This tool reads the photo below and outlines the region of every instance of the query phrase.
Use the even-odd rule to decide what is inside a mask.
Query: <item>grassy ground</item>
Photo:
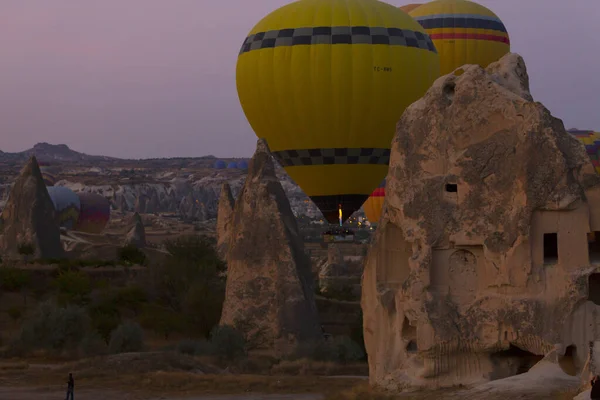
[[[0,388],[14,388],[14,399],[28,398],[33,393],[58,393],[63,389],[67,373],[73,371],[78,391],[89,398],[110,392],[121,398],[142,399],[197,399],[206,400],[219,398],[224,395],[231,395],[230,400],[252,400],[264,397],[253,397],[258,394],[276,394],[295,395],[289,399],[362,400],[419,400],[442,399],[452,400],[465,399],[506,400],[506,394],[485,394],[471,397],[463,388],[395,394],[386,394],[372,389],[364,379],[307,375],[295,376],[277,375],[229,374],[220,370],[217,374],[215,367],[206,365],[203,360],[195,360],[197,369],[183,370],[191,368],[190,360],[163,360],[141,357],[134,361],[122,354],[120,359],[111,358],[87,360],[66,364],[43,364],[20,361],[13,361],[0,364]],[[551,399],[558,400],[572,399],[577,393],[571,391],[543,395],[525,394],[511,397],[521,400]],[[315,397],[303,397],[313,393]]]
[[[0,387],[26,388],[31,386],[53,388],[64,386],[68,373],[73,372],[78,390],[110,390],[148,396],[153,395],[178,396],[257,393],[269,394],[278,393],[294,394],[315,393],[327,395],[339,392],[362,382],[360,378],[339,378],[323,376],[341,373],[345,367],[348,371],[360,371],[360,366],[347,366],[337,370],[334,365],[326,363],[309,363],[302,370],[290,363],[297,376],[279,374],[270,376],[266,371],[258,371],[254,374],[233,374],[228,372],[231,368],[224,368],[213,365],[206,359],[165,352],[157,353],[133,353],[89,359],[68,363],[59,363],[48,359],[6,360],[0,363]]]

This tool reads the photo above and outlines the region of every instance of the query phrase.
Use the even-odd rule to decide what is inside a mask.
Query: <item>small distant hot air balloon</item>
[[[600,174],[600,132],[596,132],[588,130],[580,130],[572,129],[567,131],[582,143],[585,147],[586,151],[592,162],[597,173]]]
[[[299,0],[283,6],[263,18],[248,34],[239,53],[236,72],[237,90],[244,113],[257,136],[266,140],[274,157],[318,207],[327,221],[333,224],[338,221],[340,204],[344,221],[360,207],[387,174],[391,143],[397,122],[407,106],[419,99],[439,76],[439,56],[430,38],[415,20],[396,7],[377,0]]]
[[[216,169],[224,169],[226,168],[226,164],[223,160],[219,160],[215,162],[214,167]]]
[[[466,64],[477,64],[484,67],[498,60],[510,51],[510,42],[508,33],[502,21],[489,9],[476,3],[465,0],[435,0],[415,8],[408,13],[421,24],[433,41],[440,56],[441,74],[445,75]]]
[[[378,188],[374,190],[370,197],[366,201],[363,206],[364,211],[367,218],[371,223],[377,223],[381,216],[384,201],[385,197],[385,187],[386,183],[385,178]]]
[[[56,211],[59,225],[67,229],[74,229],[80,215],[80,210],[81,204],[78,195],[67,187],[55,186],[49,186],[47,189]]]
[[[248,162],[244,160],[240,160],[242,161],[238,162],[238,168],[242,170],[247,170],[248,168]]]
[[[227,169],[237,169],[238,167],[237,163],[232,161],[233,162],[229,162],[227,166]]]
[[[79,218],[75,227],[75,230],[88,233],[93,233],[97,234],[102,232],[106,226],[110,218],[110,202],[104,197],[95,193],[81,192],[77,194],[80,202],[80,211]]]

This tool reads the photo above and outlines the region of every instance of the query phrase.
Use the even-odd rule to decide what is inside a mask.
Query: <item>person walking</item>
[[[67,383],[68,385],[66,397],[66,400],[74,400],[74,380],[72,374],[73,373],[69,373],[68,381]]]

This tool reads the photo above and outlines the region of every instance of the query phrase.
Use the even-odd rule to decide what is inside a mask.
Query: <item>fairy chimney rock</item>
[[[146,241],[145,228],[141,217],[138,212],[134,213],[132,220],[133,225],[127,234],[125,240],[126,244],[134,246],[138,248],[142,248],[146,246]]]
[[[272,157],[265,141],[259,139],[256,151],[249,165],[248,175],[234,206],[229,229],[230,240],[226,258],[228,268],[227,275],[226,296],[220,323],[236,327],[254,338],[256,346],[270,349],[280,354],[290,351],[298,341],[313,341],[321,336],[314,296],[314,291],[309,260],[304,251],[303,241],[286,195],[276,175]]]
[[[389,388],[408,386],[449,386],[502,378],[527,369],[559,344],[565,349],[560,365],[568,365],[564,357],[572,357],[572,369],[583,368],[589,342],[600,340],[595,333],[600,325],[600,295],[600,264],[600,182],[582,144],[565,131],[562,121],[552,116],[542,104],[533,101],[528,89],[528,74],[522,57],[510,53],[486,69],[470,64],[438,79],[425,95],[404,111],[393,140],[386,192],[386,211],[375,234],[365,265],[362,294],[365,344],[369,355],[371,383]]]
[[[9,196],[1,215],[2,234],[0,241],[0,246],[3,254],[10,258],[19,258],[25,255],[29,255],[38,259],[55,259],[63,257],[64,253],[60,238],[60,231],[53,203],[45,186],[40,169],[35,156],[32,156],[20,173],[11,189]],[[32,248],[33,254],[24,254],[29,252],[28,246]]]

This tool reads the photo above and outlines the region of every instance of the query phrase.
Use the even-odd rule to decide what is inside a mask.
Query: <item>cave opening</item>
[[[417,344],[415,340],[410,340],[406,347],[407,354],[408,353],[416,353],[418,350]]]
[[[453,193],[457,193],[458,191],[458,189],[457,184],[446,184],[445,187],[446,192]]]
[[[588,300],[593,302],[595,305],[600,305],[600,273],[594,273],[589,275],[588,280]]]
[[[455,93],[455,86],[456,86],[455,82],[449,82],[444,85],[442,90],[444,95],[446,96],[448,100],[452,101],[453,98]]]
[[[405,350],[409,353],[414,353],[418,351],[417,342],[417,331],[416,327],[412,326],[410,322],[405,315],[402,325],[402,338],[407,342]]]
[[[600,232],[594,231],[587,234],[588,244],[589,263],[600,263]]]
[[[495,367],[490,377],[491,380],[501,379],[516,375],[522,374],[527,372],[536,364],[543,359],[543,355],[537,355],[510,344],[508,349],[496,352],[491,355],[491,359]]]
[[[545,233],[543,237],[544,264],[555,264],[558,260],[558,237],[557,233]]]
[[[561,369],[567,374],[571,376],[575,376],[578,374],[579,370],[577,363],[577,349],[575,345],[570,345],[566,347],[564,355],[559,355],[558,359],[558,363]]]

